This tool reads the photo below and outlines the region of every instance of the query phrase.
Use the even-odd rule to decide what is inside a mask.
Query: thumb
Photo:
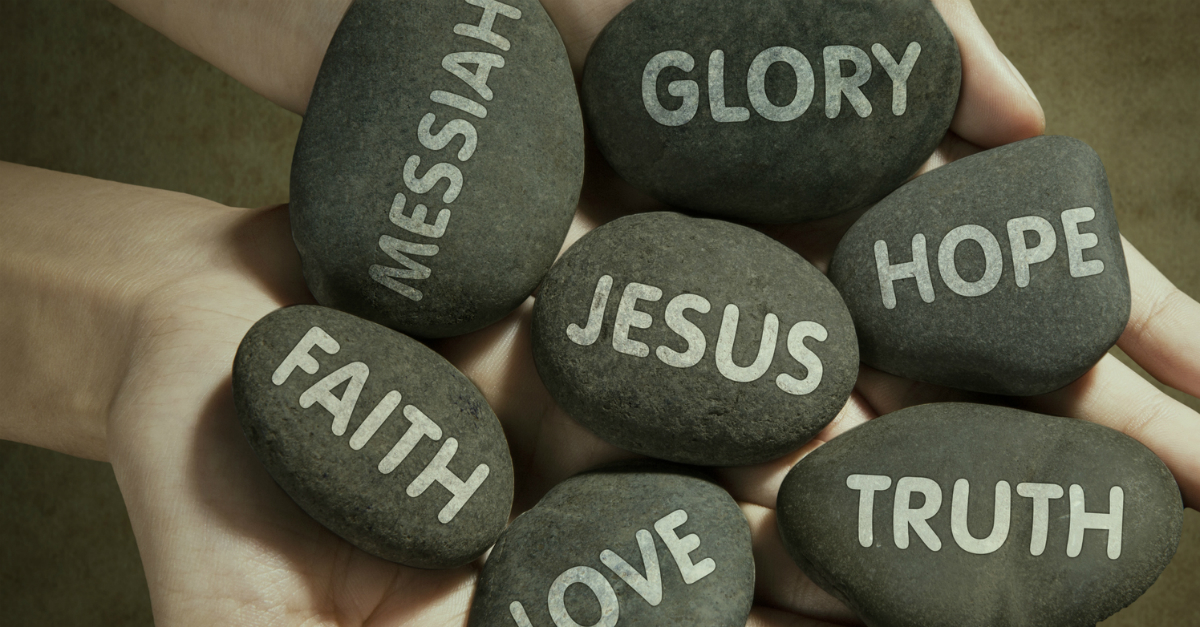
[[[959,103],[951,125],[953,132],[972,143],[984,147],[992,147],[1039,135],[1045,130],[1045,117],[1042,108],[1027,83],[1016,68],[999,49],[981,22],[969,0],[932,0],[956,39],[961,53],[963,77]]]

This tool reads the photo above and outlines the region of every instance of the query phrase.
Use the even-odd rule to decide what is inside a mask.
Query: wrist
[[[351,0],[285,0],[250,2],[229,2],[225,0],[207,0],[192,2],[166,2],[147,0],[111,0],[114,4],[271,101],[296,113],[303,114],[325,51]]]
[[[6,227],[0,231],[0,288],[6,295],[0,302],[0,346],[5,347],[6,359],[0,362],[0,392],[7,400],[0,412],[0,437],[91,459],[107,459],[107,431],[113,403],[138,355],[139,337],[154,336],[153,313],[167,296],[205,272],[215,259],[227,257],[219,250],[226,224],[242,213],[195,197],[9,164],[0,164],[0,189],[4,189],[3,215]]]

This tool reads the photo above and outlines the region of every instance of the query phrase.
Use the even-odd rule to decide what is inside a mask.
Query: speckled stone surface
[[[1027,140],[971,156],[916,178],[872,208],[849,230],[835,252],[829,274],[854,316],[864,363],[901,376],[974,391],[1013,395],[1033,395],[1057,389],[1078,378],[1106,353],[1125,329],[1130,310],[1129,281],[1106,175],[1098,156],[1078,139],[1048,136]],[[925,254],[913,256],[923,244]]]
[[[598,148],[623,178],[668,203],[702,213],[753,222],[784,223],[816,219],[872,203],[902,184],[931,154],[947,130],[957,104],[961,75],[959,51],[949,30],[929,1],[800,0],[781,2],[738,0],[636,0],[620,13],[598,37],[587,58],[581,90],[585,116]],[[903,79],[898,90],[887,68]]]
[[[658,212],[627,216],[592,231],[572,246],[546,276],[535,305],[532,332],[534,362],[549,391],[567,413],[612,444],[650,456],[701,465],[738,465],[766,461],[798,448],[831,420],[843,406],[858,374],[858,354],[852,321],[837,291],[817,269],[787,247],[752,229],[722,221]]]
[[[357,0],[347,12],[326,53],[298,139],[291,174],[291,225],[309,287],[318,301],[418,337],[444,337],[470,332],[498,320],[524,301],[552,263],[566,235],[582,183],[583,159],[582,121],[574,83],[560,36],[539,3],[533,0],[428,3],[409,0]]]
[[[518,517],[498,540],[481,573],[468,618],[468,627],[542,627],[579,625],[613,627],[743,627],[751,609],[755,575],[749,527],[738,506],[724,490],[688,469],[657,462],[634,462],[579,475],[557,485],[535,507]]]
[[[505,526],[513,498],[513,470],[506,440],[497,418],[473,384],[436,353],[402,334],[344,313],[318,306],[295,306],[275,311],[252,326],[240,345],[233,367],[234,401],[248,441],[274,480],[314,519],[364,551],[395,562],[427,569],[462,565],[486,551]]]
[[[1179,489],[1165,465],[1142,444],[1118,432],[1091,423],[992,406],[950,403],[919,406],[886,415],[835,438],[799,462],[785,478],[778,496],[778,520],[785,547],[809,577],[853,608],[870,627],[1089,627],[1132,602],[1152,584],[1173,556],[1179,541],[1183,512]]]

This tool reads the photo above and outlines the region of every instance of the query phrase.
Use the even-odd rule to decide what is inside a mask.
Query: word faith
[[[333,416],[332,433],[337,437],[345,434],[369,373],[366,363],[356,361],[341,367],[310,386],[299,398],[300,407],[307,409],[317,403]],[[485,464],[479,464],[465,482],[446,467],[458,450],[458,441],[448,437],[433,458],[407,487],[406,492],[409,497],[420,497],[435,481],[446,488],[453,496],[437,515],[442,524],[450,523],[488,476],[490,468]],[[340,344],[320,327],[313,326],[272,373],[272,384],[282,386],[297,368],[311,375],[317,374],[320,365],[310,352],[315,346],[330,355],[340,352]],[[414,405],[406,405],[401,412],[411,425],[376,467],[384,475],[390,474],[405,460],[423,437],[437,442],[443,435],[442,429]],[[399,405],[402,393],[392,390],[383,397],[350,437],[349,446],[354,451],[361,450]],[[345,383],[347,388],[340,399],[334,395],[332,390]]]

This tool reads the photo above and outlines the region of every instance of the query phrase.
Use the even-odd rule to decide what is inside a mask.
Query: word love
[[[749,104],[761,117],[774,122],[789,122],[798,118],[807,111],[814,97],[816,81],[812,65],[804,54],[790,46],[776,46],[762,51],[751,61],[745,82]],[[860,88],[872,78],[872,60],[865,51],[853,45],[826,46],[822,51],[825,91],[825,116],[832,120],[841,114],[843,96],[861,119],[872,115],[873,106]],[[667,86],[668,94],[682,99],[682,105],[673,110],[666,109],[658,97],[658,83],[661,75],[669,68],[692,73],[696,64],[693,56],[681,50],[669,50],[654,55],[645,66],[642,75],[642,98],[646,111],[654,121],[665,126],[680,126],[692,120],[698,111],[701,89],[695,80],[672,80]],[[907,82],[921,53],[921,44],[912,41],[898,62],[882,43],[871,46],[872,53],[892,82],[891,112],[902,117],[907,109]],[[708,57],[707,89],[710,114],[715,122],[744,122],[750,119],[749,109],[741,106],[726,106],[724,50],[713,50]],[[778,106],[767,96],[766,83],[767,71],[776,63],[786,64],[795,75],[796,90],[788,104]],[[851,63],[855,70],[849,75],[842,74],[844,63]]]
[[[369,268],[371,279],[414,302],[423,299],[422,291],[400,280],[425,280],[431,276],[431,268],[407,256],[430,257],[439,253],[438,245],[408,242],[385,234],[379,237],[378,247],[402,267],[398,268],[375,264]],[[422,146],[432,151],[447,149],[453,141],[458,148],[454,155],[459,162],[469,161],[479,145],[479,133],[471,121],[461,118],[451,119],[434,132],[437,116],[431,112],[423,116],[417,128],[417,137]],[[490,73],[505,66],[504,56],[492,52],[463,51],[444,55],[441,67],[459,79],[484,101],[492,101],[494,94],[488,83]],[[416,175],[422,158],[412,154],[403,165],[403,179],[407,188],[414,194],[427,194],[443,180],[449,182],[441,197],[442,203],[451,204],[457,199],[464,185],[464,176],[457,166],[443,162],[430,166],[421,176]],[[483,13],[478,24],[456,24],[452,30],[455,34],[484,43],[506,53],[511,47],[510,40],[493,31],[498,17],[519,21],[522,15],[519,9],[495,0],[462,0],[468,4],[482,8]],[[425,204],[416,204],[409,215],[405,215],[406,196],[397,192],[390,208],[389,219],[395,225],[415,235],[431,239],[441,239],[449,225],[451,210],[439,209],[433,223],[428,223],[429,209]],[[479,119],[487,118],[487,109],[477,101],[450,91],[433,90],[429,100]],[[474,71],[466,70],[466,65],[474,65]],[[455,142],[461,136],[461,144]]]
[[[996,236],[986,228],[975,224],[966,224],[953,229],[942,240],[937,251],[937,266],[943,283],[954,293],[966,297],[978,297],[991,292],[1001,281],[1003,270],[1003,254]],[[1007,222],[1007,235],[1016,287],[1023,288],[1030,285],[1030,266],[1049,260],[1058,249],[1055,229],[1048,219],[1032,215],[1012,219]],[[921,299],[926,303],[934,302],[935,296],[924,234],[918,233],[911,240],[911,261],[892,264],[886,240],[880,239],[874,242],[874,254],[883,306],[893,310],[897,304],[894,282],[910,278],[915,280]],[[1064,210],[1060,216],[1071,278],[1080,278],[1101,274],[1105,268],[1104,262],[1098,259],[1084,260],[1083,251],[1097,246],[1099,239],[1095,233],[1080,233],[1080,224],[1094,220],[1097,214],[1091,206]],[[970,240],[982,249],[985,265],[982,275],[971,282],[963,278],[956,265],[956,253],[960,245]],[[1028,233],[1036,233],[1039,243],[1029,248],[1026,237]]]
[[[943,494],[940,485],[932,479],[906,476],[897,480],[892,520],[893,541],[898,549],[908,549],[911,529],[931,551],[940,551],[943,543],[927,522],[941,509]],[[1012,489],[1008,481],[998,481],[995,487],[994,523],[990,534],[983,538],[974,538],[967,526],[970,484],[966,479],[959,479],[954,483],[951,507],[951,533],[956,544],[965,551],[979,555],[994,553],[1005,543],[1010,531]],[[1106,514],[1086,511],[1085,494],[1081,486],[1076,484],[1069,487],[1070,518],[1066,553],[1068,557],[1077,557],[1082,549],[1085,530],[1091,529],[1107,531],[1107,556],[1115,561],[1121,554],[1124,494],[1122,487],[1114,486],[1109,490],[1109,510]],[[1045,551],[1049,527],[1049,502],[1064,497],[1064,489],[1057,484],[1021,483],[1016,486],[1017,495],[1033,500],[1033,515],[1030,554],[1037,557]],[[889,476],[853,474],[846,478],[846,486],[859,492],[858,537],[861,546],[870,547],[875,543],[873,514],[875,494],[892,486],[892,480]],[[924,496],[922,505],[915,508],[910,504],[914,493]]]
[[[307,409],[317,403],[333,416],[332,433],[336,436],[344,436],[369,374],[369,367],[359,360],[339,368],[318,381],[302,393],[298,400],[300,407]],[[489,465],[479,463],[465,482],[446,467],[458,450],[458,440],[448,437],[431,461],[407,487],[406,492],[409,497],[420,497],[435,481],[450,491],[452,497],[437,515],[442,525],[451,522],[489,475]],[[320,365],[311,353],[314,346],[331,355],[340,352],[340,344],[320,327],[313,325],[272,374],[271,381],[276,386],[282,386],[297,368],[311,375],[319,373]],[[377,466],[378,472],[388,475],[401,465],[422,439],[441,440],[444,431],[416,406],[406,405],[401,412],[410,426]],[[402,393],[392,390],[383,397],[350,437],[349,447],[356,451],[362,449],[399,406],[402,399]],[[343,384],[347,387],[340,398],[331,392]]]
[[[614,627],[618,622],[620,611],[618,597],[608,580],[599,570],[586,566],[576,566],[565,571],[554,580],[547,597],[548,610],[555,627],[579,627],[579,623],[570,615],[565,602],[567,589],[574,584],[583,584],[595,597],[600,607],[601,620],[593,627]],[[650,606],[658,607],[664,598],[659,558],[653,537],[648,530],[640,529],[635,535],[640,550],[645,573],[640,573],[622,557],[607,549],[601,552],[600,560],[607,568],[641,596]],[[710,556],[694,563],[690,555],[700,547],[700,539],[695,533],[679,537],[675,530],[688,521],[687,511],[676,510],[655,522],[653,527],[668,549],[685,583],[690,586],[716,571],[715,561]],[[513,601],[509,606],[509,612],[518,627],[533,627],[521,601]]]
[[[779,331],[779,318],[772,312],[765,316],[757,356],[749,366],[740,366],[733,361],[732,354],[741,312],[736,304],[725,305],[715,349],[716,366],[721,375],[731,381],[742,383],[756,381],[766,373],[774,358]],[[688,310],[707,315],[712,309],[710,301],[699,294],[683,293],[672,298],[667,304],[664,316],[665,324],[687,343],[687,350],[679,352],[667,346],[657,346],[655,356],[665,364],[678,368],[689,368],[699,363],[706,354],[708,340],[698,326],[684,315]],[[623,288],[613,325],[611,345],[618,352],[640,358],[648,357],[650,351],[648,345],[630,337],[630,329],[649,329],[653,323],[652,315],[637,309],[638,301],[657,302],[663,298],[663,290],[652,285],[630,282]],[[803,321],[794,324],[787,333],[787,347],[790,356],[808,371],[804,379],[798,379],[787,373],[780,373],[775,380],[776,386],[786,393],[799,396],[811,393],[819,386],[823,375],[822,360],[803,343],[808,337],[822,343],[829,336],[826,328],[817,322]],[[613,282],[611,275],[603,275],[597,282],[588,319],[585,328],[572,323],[566,329],[567,338],[581,346],[591,346],[599,337]]]

